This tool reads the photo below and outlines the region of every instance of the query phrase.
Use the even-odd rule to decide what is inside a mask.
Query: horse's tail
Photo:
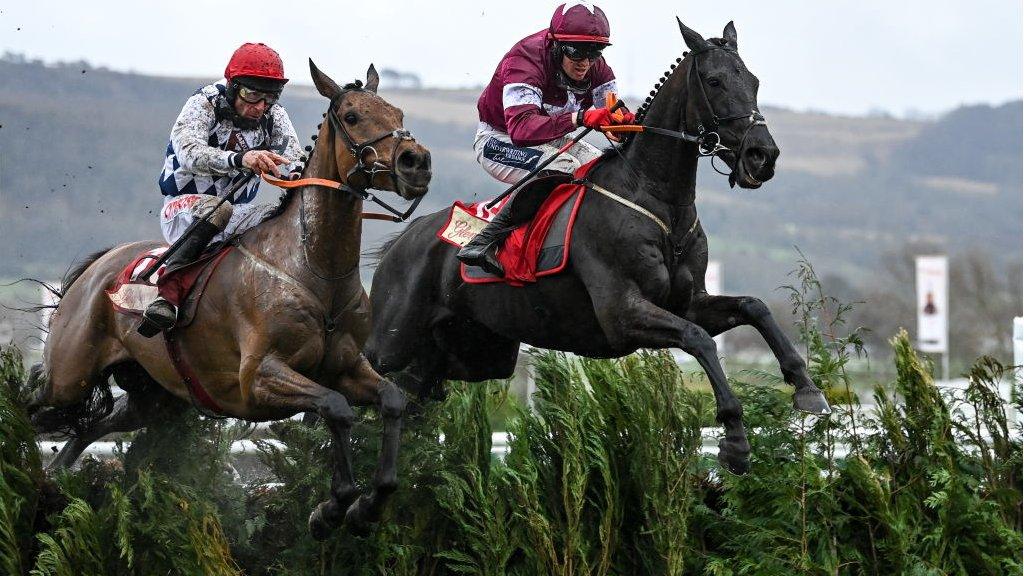
[[[45,400],[50,384],[49,367],[41,362],[32,367],[23,392],[23,398],[27,399],[27,407],[37,429],[61,435],[80,435],[90,428],[99,420],[110,414],[113,408],[113,397],[109,387],[105,385],[97,386],[89,397],[74,405],[63,407],[45,407]],[[41,303],[25,311],[38,311],[49,308],[56,308],[69,289],[89,267],[114,247],[109,247],[92,254],[70,266],[63,276],[59,286],[53,286],[40,280],[29,278],[23,279],[40,285],[54,295],[56,302],[52,304]],[[45,331],[49,330],[49,325],[40,327]]]
[[[25,282],[37,284],[52,294],[55,299],[54,303],[41,303],[24,307],[13,307],[1,304],[0,307],[10,310],[34,314],[46,309],[55,309],[70,287],[85,271],[92,264],[112,249],[114,247],[109,247],[92,254],[82,260],[72,264],[64,274],[59,285],[54,285],[38,279],[29,277],[19,279],[9,285]],[[43,331],[49,326],[42,326]]]

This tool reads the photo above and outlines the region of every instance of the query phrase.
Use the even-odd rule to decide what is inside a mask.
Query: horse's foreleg
[[[793,406],[798,410],[812,414],[825,415],[831,412],[827,400],[808,374],[805,361],[782,331],[768,308],[760,299],[746,296],[714,296],[705,293],[694,296],[686,315],[688,319],[700,326],[713,336],[741,325],[752,325],[762,336],[777,359],[785,381],[794,387]]]
[[[342,377],[341,387],[351,398],[360,399],[375,400],[378,404],[383,424],[383,431],[378,464],[372,483],[372,490],[367,494],[363,494],[348,509],[345,516],[345,523],[353,532],[364,533],[369,529],[369,524],[378,520],[387,500],[398,487],[397,464],[402,418],[406,403],[405,395],[394,383],[381,377],[370,365],[366,358],[361,358],[356,367],[350,372]]]
[[[331,497],[317,506],[310,515],[309,526],[313,537],[319,540],[326,538],[331,530],[340,524],[345,510],[358,495],[352,472],[350,445],[350,433],[355,417],[353,410],[342,394],[316,383],[297,372],[281,360],[272,356],[266,356],[260,363],[253,376],[251,389],[253,400],[263,407],[293,409],[297,412],[314,412],[324,419],[332,438],[332,452],[334,459],[332,474]]]
[[[750,448],[742,421],[742,407],[729,386],[723,369],[717,356],[717,347],[711,336],[704,329],[657,306],[636,292],[627,292],[624,299],[620,291],[610,291],[603,296],[592,291],[597,316],[610,343],[617,348],[628,350],[639,348],[680,348],[695,358],[707,374],[716,400],[716,418],[725,428],[725,437],[719,441],[719,462],[728,470],[736,474],[748,472]]]

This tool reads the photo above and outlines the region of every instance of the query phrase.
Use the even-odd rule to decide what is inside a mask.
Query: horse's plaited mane
[[[642,124],[644,118],[649,110],[651,104],[669,77],[678,65],[688,56],[689,52],[684,50],[682,57],[678,57],[669,67],[663,75],[655,84],[653,88],[644,102],[638,109],[635,114],[636,123]],[[707,41],[721,47],[727,46],[727,40],[720,38],[712,38]],[[628,134],[623,143],[627,144],[631,141],[635,134]]]
[[[319,132],[322,126],[322,122],[316,125],[317,131],[311,137],[313,144],[304,147],[305,155],[301,156],[298,161],[296,167],[292,170],[292,174],[298,173],[300,178],[305,177],[308,166],[307,162],[312,155]],[[261,219],[261,223],[282,214],[287,208],[295,195],[295,191],[299,188],[291,188],[289,189],[284,189],[279,197],[279,204]],[[353,82],[342,85],[342,92],[353,91],[365,91],[362,81],[357,79]],[[322,118],[326,119],[327,112],[322,114]]]

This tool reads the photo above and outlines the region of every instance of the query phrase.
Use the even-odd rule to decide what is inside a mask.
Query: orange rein
[[[342,183],[336,181],[319,178],[305,178],[293,180],[287,180],[276,177],[267,173],[260,173],[261,178],[269,184],[285,189],[290,189],[308,185],[312,185],[341,190]],[[395,221],[394,217],[385,214],[370,212],[363,212],[361,216],[364,219],[381,220],[393,222]]]
[[[623,125],[604,125],[599,128],[600,131],[614,133],[631,133],[642,132],[646,129],[643,125],[628,124]]]

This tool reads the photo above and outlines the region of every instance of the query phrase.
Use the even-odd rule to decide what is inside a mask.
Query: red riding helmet
[[[562,42],[586,42],[610,45],[610,26],[607,18],[602,9],[587,1],[576,0],[564,3],[557,7],[551,19],[549,30],[549,37]]]
[[[283,63],[278,53],[263,43],[245,43],[236,50],[228,63],[224,73],[225,78],[230,82],[233,78],[242,77],[258,78],[273,81],[283,87],[288,80],[284,75]]]

